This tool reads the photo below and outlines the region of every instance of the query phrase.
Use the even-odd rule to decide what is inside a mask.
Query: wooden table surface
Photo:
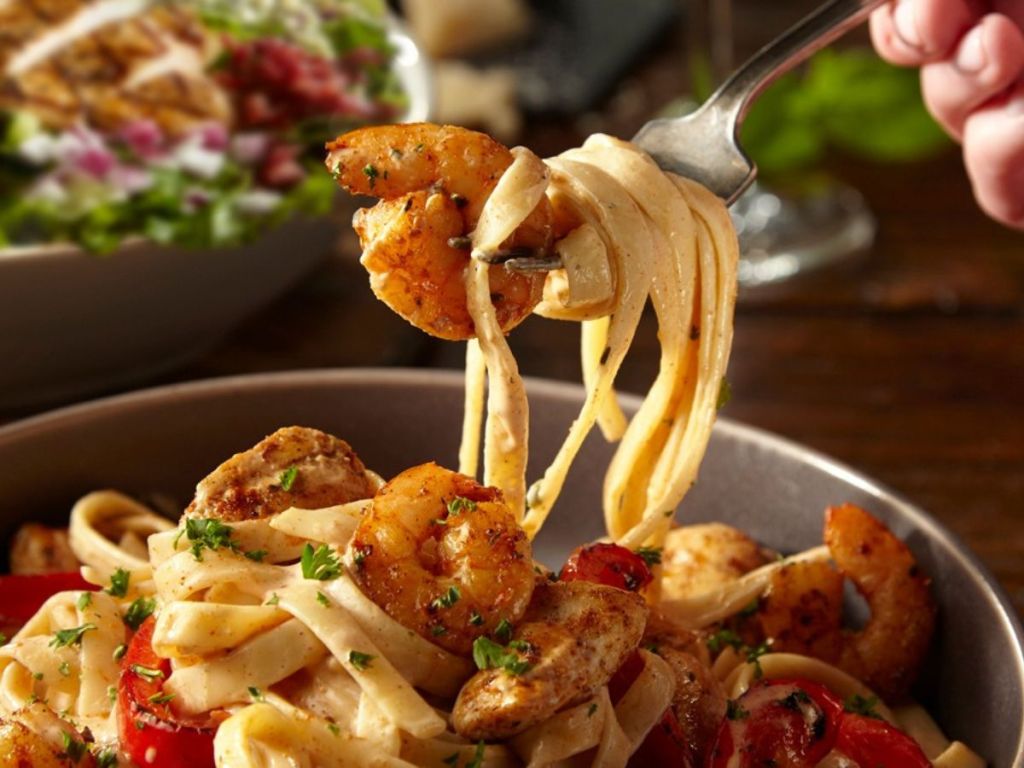
[[[986,220],[975,208],[956,150],[937,159],[907,166],[880,166],[838,158],[829,164],[832,171],[862,191],[880,223],[876,245],[863,258],[777,287],[741,295],[729,377],[734,395],[724,413],[809,445],[859,469],[919,503],[964,538],[996,574],[1024,614],[1024,234],[1007,231]],[[259,371],[358,365],[460,366],[461,347],[432,340],[409,328],[373,299],[350,249],[333,258],[288,296],[243,325],[209,354],[165,381]],[[629,137],[654,109],[677,92],[685,56],[670,33],[595,113],[574,121],[533,121],[521,141],[542,154],[552,154],[575,144],[595,129]],[[539,320],[526,322],[511,338],[524,374],[578,380],[577,327]],[[621,390],[643,392],[653,376],[658,355],[650,316],[620,380]]]

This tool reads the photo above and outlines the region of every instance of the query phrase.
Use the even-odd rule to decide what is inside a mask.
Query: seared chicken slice
[[[484,669],[472,677],[461,690],[454,707],[452,719],[455,730],[470,740],[508,738],[546,719],[567,706],[584,701],[595,694],[639,645],[648,614],[646,603],[636,594],[614,588],[581,581],[539,584],[509,647],[529,668],[519,674],[505,669]]]
[[[198,484],[195,497],[184,513],[186,517],[219,519],[227,523],[268,517],[291,507],[315,509],[373,497],[377,488],[377,483],[350,446],[342,440],[315,429],[299,427],[287,427],[278,430],[250,449],[228,459]]]
[[[87,749],[83,736],[70,726],[65,724],[42,703],[37,703],[16,712],[11,718],[0,718],[0,768],[94,768],[95,760]],[[71,745],[70,754],[64,745],[62,734],[66,734]]]

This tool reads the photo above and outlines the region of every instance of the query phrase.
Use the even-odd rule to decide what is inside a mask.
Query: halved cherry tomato
[[[862,766],[873,768],[929,768],[931,764],[919,746],[913,739],[885,721],[852,713],[846,713],[839,726],[835,747],[839,751]]]
[[[136,765],[157,768],[215,768],[213,744],[215,728],[210,720],[186,721],[176,715],[163,697],[163,682],[171,671],[170,662],[157,656],[151,643],[155,619],[150,617],[140,627],[131,640],[123,661],[118,691],[118,717],[120,745]]]
[[[12,575],[0,576],[0,631],[10,636],[33,617],[46,600],[58,592],[77,590],[94,590],[98,588],[86,582],[78,572],[31,575]]]
[[[804,680],[771,680],[752,686],[730,709],[729,716],[722,722],[709,761],[710,768],[759,768],[766,765],[787,766],[791,768],[812,768],[834,747],[843,711],[841,701],[823,686]]]
[[[560,574],[560,579],[564,581],[582,580],[631,591],[638,591],[651,582],[653,576],[645,561],[638,555],[626,548],[611,543],[598,543],[578,548],[569,556]]]

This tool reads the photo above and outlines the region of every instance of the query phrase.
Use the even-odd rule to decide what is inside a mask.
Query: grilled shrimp
[[[643,638],[644,645],[653,648],[670,665],[676,684],[672,707],[697,765],[704,765],[704,754],[710,749],[727,708],[727,696],[711,670],[705,634],[677,627],[652,611]]]
[[[665,540],[662,556],[663,574],[662,587],[664,598],[680,598],[701,593],[734,579],[768,562],[772,555],[742,531],[720,523],[707,523],[679,527],[670,531]]]
[[[469,258],[469,237],[491,192],[514,158],[508,149],[486,135],[459,127],[422,124],[366,127],[343,135],[327,146],[330,151],[327,164],[341,186],[353,194],[382,198],[374,208],[360,210],[352,221],[364,249],[362,264],[368,269],[373,292],[403,318],[431,335],[450,340],[471,339],[476,332],[466,304],[465,276]],[[506,333],[527,317],[542,297],[544,274],[522,274],[496,266],[490,269],[490,287],[499,323]],[[552,209],[546,197],[504,246],[509,248],[548,249],[552,241]]]
[[[856,505],[847,504],[827,509],[824,538],[839,572],[852,581],[869,606],[870,619],[861,630],[845,632],[838,662],[840,668],[862,681],[885,698],[895,699],[905,695],[916,677],[923,661],[934,630],[936,607],[929,590],[930,579],[922,573],[908,547],[875,518]]]
[[[19,528],[11,544],[10,559],[11,572],[15,574],[39,574],[78,571],[80,563],[71,548],[67,528],[53,528],[29,522]]]
[[[563,708],[593,696],[638,647],[648,615],[647,606],[640,596],[623,590],[582,581],[539,584],[521,625],[517,626],[514,635],[516,642],[509,646],[529,668],[517,675],[502,669],[483,669],[471,678],[459,692],[452,715],[453,728],[461,735],[472,740],[508,738],[544,720]]]
[[[268,517],[291,507],[314,509],[372,497],[377,484],[347,442],[314,429],[299,427],[287,427],[278,430],[250,449],[228,459],[198,484],[195,497],[184,513],[187,517],[218,518],[227,523]]]
[[[521,618],[531,600],[535,578],[529,541],[496,488],[481,486],[470,478],[429,463],[404,471],[381,488],[356,530],[347,552],[354,578],[364,592],[398,622],[441,647],[458,654],[469,654],[475,638],[493,633],[503,621],[515,623]]]
[[[760,603],[758,616],[764,637],[772,638],[772,647],[774,651],[803,654],[832,662],[837,662],[843,639],[837,628],[841,625],[843,602],[843,577],[828,562],[794,562],[774,573],[768,591]]]

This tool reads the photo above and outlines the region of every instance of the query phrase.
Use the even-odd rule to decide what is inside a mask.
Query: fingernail
[[[987,65],[987,57],[983,40],[983,28],[979,25],[970,30],[962,40],[957,50],[955,61],[955,66],[963,72],[973,74],[981,71]]]
[[[898,35],[907,45],[916,48],[921,48],[922,42],[918,29],[915,9],[913,0],[901,0],[897,4],[893,17],[895,28]]]

